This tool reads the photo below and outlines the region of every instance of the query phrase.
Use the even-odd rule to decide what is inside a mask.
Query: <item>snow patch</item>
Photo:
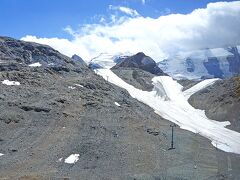
[[[73,90],[77,88],[76,87],[70,86],[68,86],[68,88]]]
[[[72,164],[76,163],[79,159],[79,154],[71,154],[69,157],[64,160],[64,162],[68,164]]]
[[[21,84],[19,82],[15,81],[4,80],[3,82],[2,80],[2,84],[4,84],[10,86],[18,86]]]
[[[31,64],[30,63],[29,67],[39,67],[43,65],[38,62],[35,63]]]
[[[82,87],[82,88],[84,87],[80,84],[74,84],[75,86]]]
[[[211,140],[213,145],[218,148],[224,151],[229,152],[240,154],[240,133],[234,131],[226,128],[225,127],[229,122],[220,123],[217,121],[212,120],[207,118],[203,110],[196,109],[189,104],[182,91],[182,87],[174,80],[170,77],[166,76],[162,76],[154,77],[153,80],[154,89],[150,92],[140,90],[129,84],[125,82],[111,71],[112,70],[106,69],[100,69],[96,72],[110,82],[118,86],[127,90],[132,97],[144,103],[154,109],[155,113],[168,120],[180,126],[180,128],[188,130],[192,132],[197,133]]]
[[[192,95],[201,90],[209,86],[214,84],[216,81],[221,80],[216,78],[214,79],[210,79],[204,80],[200,82],[192,87],[184,91],[183,93],[187,100],[188,99],[192,96],[190,95]]]
[[[3,156],[5,154],[0,153],[0,156]]]
[[[119,107],[122,106],[117,102],[115,102],[115,105]]]

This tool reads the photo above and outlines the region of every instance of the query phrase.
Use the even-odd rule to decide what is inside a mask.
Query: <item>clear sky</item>
[[[105,16],[105,17],[110,15],[109,5],[128,7],[135,10],[144,17],[149,17],[156,18],[162,15],[172,13],[179,13],[184,14],[189,13],[195,9],[200,8],[204,8],[210,2],[217,2],[213,0],[143,0],[0,0],[0,35],[13,37],[18,39],[27,35],[34,35],[38,37],[47,37],[70,38],[69,34],[63,30],[65,27],[70,26],[75,29],[83,24],[99,23],[100,17]]]

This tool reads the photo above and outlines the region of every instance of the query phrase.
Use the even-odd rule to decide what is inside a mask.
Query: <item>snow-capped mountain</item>
[[[89,67],[93,69],[103,68],[107,68],[108,69],[114,66],[118,63],[122,61],[124,59],[132,55],[131,53],[121,53],[115,54],[105,53],[101,53],[101,54],[94,58],[89,62]]]
[[[183,52],[162,61],[158,63],[160,68],[166,73],[178,79],[183,78],[193,79],[208,78],[222,78],[231,77],[240,74],[240,46],[235,47],[219,48],[211,49],[207,49],[188,52]]]

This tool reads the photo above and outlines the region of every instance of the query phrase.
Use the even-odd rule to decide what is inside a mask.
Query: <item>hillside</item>
[[[207,138],[183,129],[178,126],[174,128],[174,144],[175,150],[168,150],[171,143],[171,122],[156,114],[152,108],[132,97],[128,91],[111,83],[103,78],[90,69],[84,64],[75,61],[65,56],[48,46],[16,40],[11,38],[1,37],[0,42],[1,53],[0,58],[0,148],[0,179],[138,179],[208,179],[218,179],[232,177],[239,180],[240,154],[228,153],[215,148]],[[146,88],[150,92],[149,82],[155,75],[137,68],[121,73],[121,77],[127,79],[140,88]]]

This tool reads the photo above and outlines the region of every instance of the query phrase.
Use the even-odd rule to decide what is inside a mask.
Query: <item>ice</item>
[[[226,56],[232,56],[233,54],[227,50],[223,48],[215,48],[210,50],[212,54],[212,57],[217,57]],[[211,57],[210,55],[207,57]]]
[[[72,164],[76,163],[79,159],[79,154],[71,154],[69,157],[64,160],[64,162],[68,164]]]
[[[218,148],[224,151],[229,152],[236,153],[240,154],[240,133],[230,130],[224,127],[230,123],[227,121],[223,123],[213,120],[207,118],[204,111],[193,108],[188,102],[181,90],[183,88],[178,83],[168,76],[159,76],[153,78],[153,83],[154,87],[153,91],[149,92],[138,89],[133,86],[128,84],[116,75],[109,69],[100,69],[96,72],[100,75],[105,79],[108,79],[109,82],[127,90],[132,97],[144,103],[154,109],[155,113],[168,120],[180,126],[180,128],[185,129],[192,132],[197,133],[211,140],[213,145]]]
[[[18,86],[21,84],[19,82],[15,81],[4,80],[3,82],[2,80],[2,84],[4,84],[10,86]]]
[[[30,63],[29,67],[39,67],[43,65],[38,62],[35,63],[31,64]]]
[[[117,102],[115,102],[115,105],[119,107],[122,106]]]
[[[220,79],[216,78],[213,78],[215,79],[210,79],[204,80],[190,88],[184,91],[183,93],[187,100],[188,99],[189,99],[191,95],[192,95],[201,90],[213,84]]]

